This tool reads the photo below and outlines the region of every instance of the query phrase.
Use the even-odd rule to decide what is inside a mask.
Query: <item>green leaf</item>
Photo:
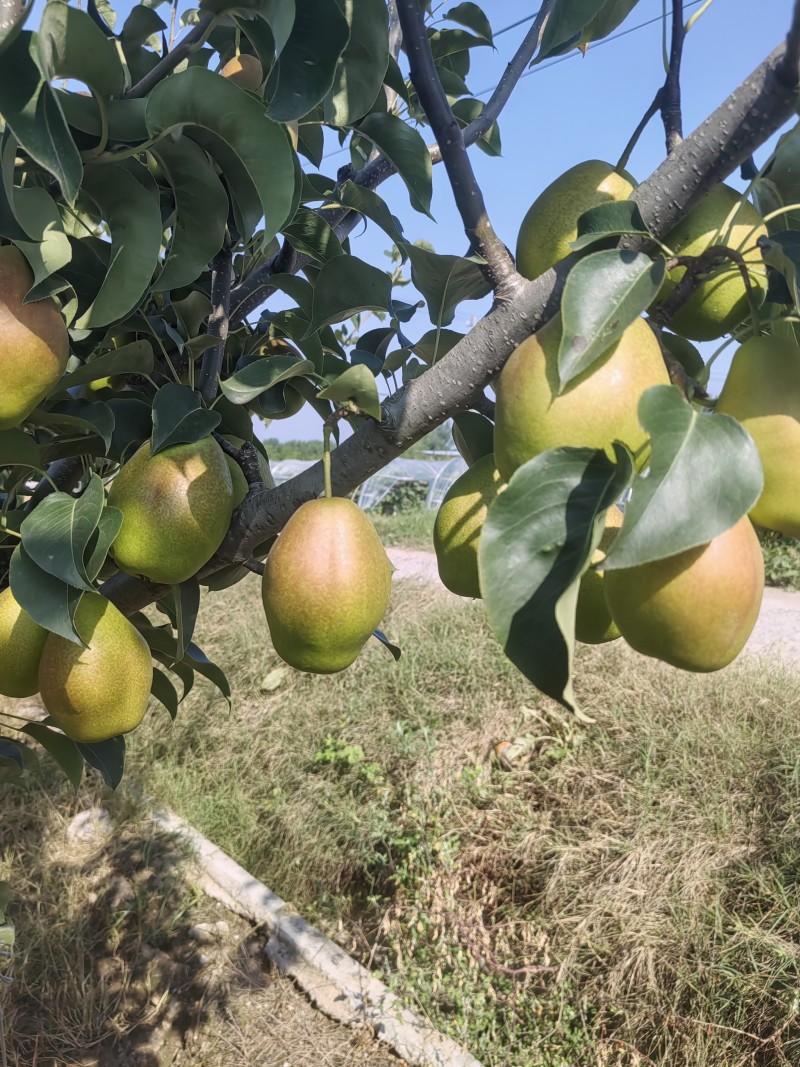
[[[295,19],[296,11],[295,0],[201,0],[200,9],[207,12],[232,14],[238,13],[249,18],[258,18],[265,21],[269,27],[274,41],[276,55],[280,55],[290,36]]]
[[[125,751],[125,736],[118,736],[108,740],[91,744],[77,743],[77,747],[86,763],[100,772],[106,785],[114,791],[120,783],[124,774]]]
[[[413,346],[412,352],[429,365],[433,365],[451,350],[465,335],[447,328],[435,328],[426,332]]]
[[[376,112],[368,115],[357,124],[357,130],[366,137],[392,162],[408,189],[412,206],[432,219],[430,208],[432,196],[432,165],[429,151],[421,135],[402,119],[392,114]]]
[[[11,558],[9,573],[10,585],[15,600],[39,625],[79,645],[84,645],[75,629],[73,621],[76,610],[83,593],[37,566],[30,558],[22,545],[18,545]]]
[[[71,432],[81,435],[96,435],[102,439],[105,447],[109,448],[114,428],[114,416],[109,406],[102,402],[93,402],[80,398],[71,398],[54,404],[50,409],[36,408],[26,420],[36,426],[57,429],[63,434]]]
[[[163,270],[152,287],[154,291],[164,291],[188,285],[195,281],[222,247],[228,215],[228,196],[222,183],[210,164],[208,157],[201,147],[189,138],[183,137],[176,141],[163,139],[151,150],[172,190],[175,198],[175,220],[172,227],[172,238]]]
[[[176,620],[176,630],[178,659],[183,659],[188,645],[193,635],[199,610],[200,594],[200,589],[196,578],[192,578],[172,588]]]
[[[465,411],[457,414],[453,419],[453,428],[452,432],[455,445],[463,459],[471,466],[481,458],[492,453],[494,448],[493,436],[494,432],[494,424],[484,416],[474,411]]]
[[[60,380],[59,388],[65,390],[111,376],[119,374],[133,373],[145,375],[152,371],[154,363],[153,347],[147,339],[141,339],[124,345],[117,349],[102,355],[78,367]]]
[[[391,213],[385,201],[376,193],[349,180],[331,189],[331,195],[339,203],[356,211],[380,227],[400,250],[405,261],[406,255],[403,240],[402,224]]]
[[[149,95],[146,115],[150,136],[158,137],[184,125],[203,128],[217,139],[208,143],[210,154],[215,155],[214,144],[222,141],[256,191],[265,221],[261,244],[263,250],[293,214],[297,181],[295,158],[285,129],[267,117],[263,104],[256,96],[238,88],[229,81],[203,68],[191,68],[162,81]],[[247,215],[243,239],[249,240],[259,222],[259,216]],[[219,160],[227,178],[227,157]]]
[[[179,704],[178,694],[174,686],[167,676],[158,668],[154,666],[153,671],[153,679],[151,685],[151,693],[166,709],[173,720],[176,718]]]
[[[289,239],[296,250],[310,256],[317,261],[323,263],[332,258],[343,254],[342,245],[334,230],[319,213],[304,207],[299,207],[290,223],[286,224],[281,231]]]
[[[800,284],[798,284],[798,271],[800,271],[800,232],[793,230],[785,230],[773,234],[761,244],[763,257],[765,262],[780,273],[788,285],[795,307],[800,308]]]
[[[470,49],[487,46],[488,42],[484,37],[471,34],[466,32],[462,29],[443,29],[434,31],[429,34],[430,47],[434,58],[438,65],[445,59],[462,54],[466,55]],[[462,74],[466,75],[466,69]]]
[[[630,234],[646,236],[650,236],[650,232],[641,215],[638,205],[633,201],[614,201],[599,205],[583,213],[578,220],[578,238],[569,245],[575,251],[580,251],[599,241],[612,237]]]
[[[155,34],[167,29],[167,25],[150,5],[140,4],[133,6],[123,25],[120,37],[126,47],[133,48],[143,45]]]
[[[84,760],[75,743],[59,731],[53,729],[44,723],[36,722],[28,722],[21,731],[30,736],[45,748],[48,753],[63,771],[75,790],[80,787],[84,772]]]
[[[755,504],[763,489],[763,473],[759,455],[751,436],[734,418],[723,414],[703,415],[686,402],[676,387],[664,385],[648,388],[639,402],[639,421],[651,437],[652,449],[649,470],[634,479],[632,497],[625,510],[625,521],[604,563],[605,569],[628,568],[670,556],[707,543],[734,525]]]
[[[16,242],[27,260],[34,274],[34,282],[26,297],[26,301],[38,299],[49,294],[43,291],[42,283],[70,262],[72,258],[72,248],[63,228],[61,218],[54,200],[43,188],[31,187],[16,190],[14,196],[17,217],[33,240]]]
[[[121,528],[123,517],[122,511],[114,507],[105,506],[101,515],[97,529],[89,543],[88,551],[85,557],[86,572],[90,580],[95,582],[106,559],[111,545],[116,538]]]
[[[336,126],[349,126],[367,114],[380,91],[388,65],[389,47],[387,9],[384,0],[340,0],[340,7],[349,25],[349,40],[336,65],[332,87],[324,102],[325,123]]]
[[[138,306],[147,290],[157,265],[162,241],[162,225],[157,189],[146,168],[134,160],[128,160],[123,164],[96,164],[86,169],[83,189],[97,205],[111,232],[111,259],[107,274],[93,303],[75,324],[77,329],[92,329],[108,325],[123,318]]]
[[[568,274],[562,298],[562,334],[558,356],[560,391],[592,366],[655,299],[666,275],[666,260],[661,256],[653,262],[646,254],[615,250],[595,252],[577,263]]]
[[[8,127],[3,132],[0,141],[0,234],[13,242],[28,241],[31,235],[26,232],[18,216],[15,200],[14,174],[17,149],[17,143]]]
[[[452,110],[463,129],[481,116],[486,106],[484,102],[470,97],[464,97],[454,102]],[[502,151],[499,125],[495,122],[476,143],[490,156],[500,156]]]
[[[153,404],[152,415],[153,423],[151,455],[155,455],[171,445],[194,443],[211,434],[221,421],[221,416],[218,412],[205,409],[195,392],[188,387],[174,383],[168,383],[157,392]]]
[[[66,200],[71,204],[75,202],[83,174],[83,168],[79,153],[70,133],[57,99],[33,58],[32,51],[35,47],[35,35],[24,30],[3,53],[3,76],[0,80],[0,113],[17,140],[33,160],[55,177]]]
[[[601,10],[584,29],[581,41],[585,44],[605,38],[615,30],[625,19],[640,0],[606,0]]]
[[[573,47],[578,43],[585,27],[601,12],[608,0],[555,0],[545,27],[540,46],[535,62],[539,63],[544,59]]]
[[[316,331],[322,326],[348,319],[358,311],[364,310],[387,311],[391,300],[391,278],[387,273],[353,256],[343,255],[325,263],[320,272],[315,287],[311,330]]]
[[[443,16],[447,20],[455,22],[465,27],[484,39],[488,44],[493,45],[493,36],[491,26],[488,19],[481,8],[476,3],[467,2],[459,4],[445,12]]]
[[[521,466],[513,475],[506,490],[493,501],[481,533],[478,553],[481,590],[491,627],[508,657],[537,688],[569,709],[577,711],[572,686],[575,611],[579,581],[603,532],[605,510],[619,498],[629,481],[633,464],[627,451],[618,446],[616,463],[612,463],[601,450],[562,448],[542,453]]]
[[[763,176],[756,180],[754,190],[759,210],[762,215],[781,207],[800,204],[800,122],[780,138],[775,149],[773,160]],[[796,208],[789,212],[776,217],[768,223],[770,233],[786,229],[793,230],[800,230],[800,209]]]
[[[88,485],[77,499],[64,492],[55,492],[45,498],[21,524],[22,544],[27,554],[41,569],[79,590],[92,591],[93,587],[85,569],[84,555],[99,521],[104,505],[104,489],[102,480],[93,473]]]
[[[7,430],[0,431],[0,468],[8,466],[20,466],[41,469],[41,461],[39,449],[34,438],[20,429],[15,428]]]
[[[375,629],[372,634],[390,653],[393,657],[395,661],[399,661],[402,654],[401,649],[396,645],[392,643],[380,629]]]
[[[107,401],[114,420],[114,430],[108,449],[108,456],[120,462],[125,458],[150,436],[152,431],[152,410],[150,405],[134,397],[129,398],[124,396]]]
[[[145,119],[147,99],[109,99],[103,101],[109,137],[112,141],[121,141],[134,143],[147,141],[147,129]],[[70,126],[95,137],[99,140],[103,129],[103,120],[97,99],[91,95],[86,96],[57,89],[55,93]]]
[[[317,394],[320,399],[331,400],[337,407],[348,407],[380,421],[381,412],[376,381],[369,369],[363,365],[355,365],[342,373],[331,384]]]
[[[187,654],[184,661],[191,665],[194,671],[204,676],[207,680],[211,681],[230,704],[231,692],[225,673],[215,664],[208,660],[203,651],[195,643],[190,643],[187,648]]]
[[[404,244],[411,262],[413,283],[426,300],[431,322],[438,326],[448,326],[453,320],[456,308],[462,301],[482,298],[491,292],[491,286],[483,272],[477,259],[438,254],[411,244]]]
[[[265,97],[270,117],[279,122],[302,118],[324,98],[333,85],[338,59],[348,42],[349,26],[336,0],[305,0],[297,9],[290,35],[266,82]]]
[[[249,364],[224,381],[220,383],[221,392],[232,402],[239,405],[248,403],[266,391],[279,383],[301,375],[314,374],[315,370],[314,364],[307,360],[303,360],[291,355],[278,354],[274,356],[265,356]]]
[[[36,38],[40,68],[49,80],[59,77],[70,78],[84,83],[102,96],[116,96],[125,88],[125,73],[116,48],[88,14],[60,0],[48,0],[43,12]]]

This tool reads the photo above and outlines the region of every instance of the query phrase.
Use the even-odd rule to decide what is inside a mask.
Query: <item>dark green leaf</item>
[[[318,393],[318,398],[332,401],[337,407],[349,407],[380,421],[381,413],[376,381],[372,373],[366,366],[357,364],[351,367],[336,378],[334,382]]]
[[[583,213],[578,220],[578,238],[569,245],[575,251],[579,251],[609,237],[631,234],[649,236],[650,232],[642,218],[638,205],[633,201],[614,201],[599,205]]]
[[[151,693],[166,709],[173,721],[177,715],[179,702],[177,692],[174,686],[167,676],[158,668],[154,667],[153,672],[153,679],[151,685]]]
[[[562,299],[562,334],[558,357],[560,390],[592,366],[655,299],[666,275],[666,262],[662,256],[653,261],[646,254],[615,250],[608,250],[590,254],[574,266],[567,277]]]
[[[304,253],[321,262],[343,254],[342,246],[334,230],[318,212],[299,206],[292,221],[283,227],[281,232],[290,239],[293,247],[299,252]]]
[[[635,478],[631,500],[626,506],[624,524],[603,565],[607,569],[627,568],[660,559],[705,544],[734,525],[756,502],[763,488],[763,473],[759,455],[751,436],[734,418],[723,414],[703,415],[684,400],[676,387],[663,385],[646,389],[639,403],[639,420],[651,438],[652,450],[648,472]]]
[[[57,77],[71,78],[84,83],[102,96],[115,96],[122,92],[125,84],[125,74],[116,48],[88,14],[60,0],[47,0],[36,37],[40,67],[49,81]]]
[[[661,330],[661,340],[664,345],[683,367],[690,376],[698,380],[705,370],[705,366],[702,356],[693,343],[680,336]]]
[[[378,639],[381,643],[390,653],[393,657],[395,661],[399,661],[402,654],[400,648],[392,643],[381,630],[377,629],[373,631],[373,636]]]
[[[145,118],[147,99],[106,99],[103,104],[109,139],[135,143],[147,140],[147,128]],[[60,90],[54,91],[70,126],[100,139],[103,127],[103,120],[97,99],[92,96],[84,96],[77,93]]]
[[[537,688],[569,709],[577,710],[572,687],[575,612],[579,581],[603,532],[605,510],[617,500],[630,480],[632,464],[628,451],[618,447],[615,464],[601,450],[562,448],[549,451],[532,458],[515,472],[506,490],[498,495],[489,510],[479,541],[480,585],[491,627],[507,656]]]
[[[152,344],[144,338],[126,344],[115,350],[102,355],[91,361],[78,367],[63,377],[58,387],[64,390],[118,374],[135,373],[145,375],[152,371],[154,360]]]
[[[349,40],[336,65],[332,87],[324,102],[324,116],[326,123],[336,126],[350,126],[369,111],[381,88],[388,64],[389,50],[387,8],[383,0],[340,0],[340,5],[349,25]]]
[[[182,126],[196,126],[210,132],[217,140],[208,148],[214,156],[214,144],[221,142],[227,147],[229,155],[219,160],[227,180],[230,156],[234,157],[256,192],[265,221],[261,247],[266,248],[274,236],[293,214],[297,180],[294,155],[285,129],[268,118],[263,104],[256,96],[238,88],[227,80],[203,68],[191,68],[162,81],[150,94],[146,114],[149,134],[156,137]],[[245,218],[244,239],[249,240],[260,220],[258,215]]]
[[[295,18],[295,0],[201,0],[200,7],[202,11],[233,14],[240,13],[246,17],[263,19],[269,27],[274,41],[276,54],[280,55],[290,36]]]
[[[102,439],[105,447],[109,447],[114,429],[114,416],[111,409],[103,402],[93,402],[80,398],[71,398],[57,403],[47,410],[40,408],[35,409],[27,420],[37,426],[42,426],[59,430],[64,434],[71,432],[77,435],[97,435]]]
[[[345,320],[361,310],[387,311],[391,298],[391,278],[387,273],[353,256],[342,255],[326,263],[320,272],[314,290],[312,330],[317,331],[321,326]]]
[[[36,565],[20,544],[12,555],[9,575],[12,592],[16,601],[39,625],[79,645],[83,644],[74,627],[73,620],[82,592],[56,578]]]
[[[260,358],[241,369],[220,384],[221,391],[234,404],[246,404],[267,390],[281,382],[300,375],[313,374],[315,370],[314,364],[307,360],[303,360],[291,355],[274,355]]]
[[[548,57],[559,53],[575,46],[580,39],[584,29],[602,10],[608,0],[555,0],[545,27],[536,61],[537,63]]]
[[[166,24],[151,6],[139,3],[132,8],[123,26],[120,36],[126,47],[134,48],[145,44],[149,38],[167,28]]]
[[[279,122],[302,118],[323,99],[332,87],[338,59],[348,42],[349,26],[336,0],[304,0],[297,10],[291,32],[281,54],[271,70],[265,86],[265,97],[270,117]]]
[[[231,693],[230,687],[225,674],[217,665],[208,660],[203,651],[195,643],[190,643],[187,648],[187,655],[185,661],[190,664],[195,671],[208,679],[230,703]]]
[[[318,123],[308,123],[299,124],[297,150],[302,154],[316,167],[320,166],[323,158],[324,150],[324,140],[323,127]]]
[[[41,469],[41,461],[38,447],[33,437],[22,430],[14,428],[0,432],[0,468],[8,466],[20,466]]]
[[[60,215],[54,200],[43,188],[31,187],[16,190],[14,196],[17,217],[33,240],[16,242],[33,270],[34,282],[25,300],[34,300],[48,294],[42,291],[42,283],[69,263],[72,257],[71,245],[64,231]]]
[[[432,193],[432,165],[429,151],[421,135],[398,116],[386,113],[373,113],[368,115],[357,124],[359,132],[373,142],[394,165],[408,189],[412,205],[417,210],[433,218],[430,212]]]
[[[46,497],[21,524],[22,544],[28,556],[43,570],[79,590],[92,591],[93,587],[85,569],[84,558],[87,547],[98,524],[104,505],[104,489],[102,481],[96,474],[92,474],[89,484],[81,495],[75,498],[66,493],[56,492]]]
[[[606,0],[601,10],[584,29],[581,40],[582,45],[605,38],[621,24],[640,0]]]
[[[431,51],[437,63],[446,58],[462,53],[466,54],[469,49],[486,46],[490,43],[482,36],[477,36],[466,32],[462,29],[444,29],[432,31],[429,36]]]
[[[785,230],[771,235],[769,240],[763,240],[761,244],[764,261],[780,273],[787,283],[795,306],[800,308],[800,285],[798,281],[798,271],[800,271],[800,233],[796,230]]]
[[[464,335],[452,330],[435,328],[426,332],[413,346],[413,352],[428,365],[432,365],[449,352],[457,343],[463,339]]]
[[[8,127],[3,132],[0,141],[0,234],[10,240],[15,242],[28,241],[31,235],[26,232],[18,216],[15,200],[14,173],[17,143]]]
[[[456,308],[462,301],[482,298],[491,292],[491,286],[476,259],[439,254],[407,243],[405,247],[411,261],[413,283],[426,300],[431,322],[438,326],[448,326],[453,320]]]
[[[465,97],[456,101],[452,106],[452,111],[462,127],[468,126],[479,117],[485,109],[485,104],[481,101],[469,97]],[[500,156],[502,149],[499,126],[495,122],[477,142],[478,146],[491,156]]]
[[[0,21],[0,55],[9,48],[19,34],[34,5],[32,0],[26,3],[24,1],[18,5],[14,4],[7,6],[4,16]]]
[[[452,433],[455,445],[463,459],[471,466],[481,458],[492,453],[494,448],[493,436],[494,432],[494,424],[488,419],[475,411],[464,411],[454,416]]]
[[[124,736],[118,736],[108,740],[91,744],[78,743],[77,747],[87,764],[100,772],[106,785],[115,790],[123,778],[125,757],[125,741]]]
[[[41,744],[63,771],[73,787],[76,791],[82,782],[84,770],[84,760],[75,743],[63,734],[40,722],[29,722],[21,730]]]
[[[150,436],[152,431],[152,410],[150,405],[134,397],[112,398],[108,403],[114,419],[114,429],[107,455],[119,462],[125,458]]]
[[[157,392],[153,405],[152,456],[172,445],[196,442],[209,435],[222,421],[219,413],[204,408],[195,392],[188,387],[169,382]]]
[[[343,184],[332,189],[332,194],[339,203],[355,210],[380,227],[398,247],[405,259],[406,255],[403,243],[403,234],[401,224],[391,213],[385,201],[376,193],[348,179]]]
[[[176,620],[177,658],[183,659],[188,645],[193,635],[199,610],[200,592],[198,582],[194,577],[176,586],[172,586]]]
[[[402,72],[395,58],[389,54],[389,61],[383,83],[407,104],[410,102],[410,94]]]
[[[111,545],[118,534],[122,524],[123,514],[118,508],[106,506],[101,514],[97,530],[90,541],[86,558],[86,571],[91,581],[95,581],[106,559]]]

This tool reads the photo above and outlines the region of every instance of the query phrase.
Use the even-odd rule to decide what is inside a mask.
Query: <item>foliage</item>
[[[760,536],[765,568],[765,580],[768,585],[800,591],[800,541],[794,538],[778,536],[762,531]]]

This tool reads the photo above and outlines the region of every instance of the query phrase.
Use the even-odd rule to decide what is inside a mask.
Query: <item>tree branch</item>
[[[660,97],[660,109],[665,132],[667,155],[671,154],[683,139],[680,75],[685,34],[683,16],[683,0],[673,0],[672,13],[672,28],[671,45],[668,71]]]
[[[25,512],[29,513],[45,498],[56,491],[70,492],[79,485],[84,469],[83,456],[74,456],[53,461],[48,468],[48,477],[40,480],[25,507]]]
[[[125,99],[140,98],[147,95],[155,86],[169,74],[185,59],[194,51],[202,45],[211,29],[217,16],[211,13],[206,13],[200,16],[200,20],[190,32],[169,52],[138,82],[122,94]]]
[[[383,403],[383,422],[367,422],[332,453],[333,488],[337,495],[347,494],[457,410],[469,406],[498,373],[515,348],[558,312],[564,281],[577,256],[570,256],[531,282],[523,283],[510,303],[497,305],[446,356]],[[632,195],[654,236],[664,237],[696,201],[738,167],[795,112],[798,80],[786,77],[786,46],[780,45]],[[277,533],[300,504],[319,495],[323,482],[321,462],[273,490],[253,491],[238,510],[225,542],[202,575],[252,555],[252,548]],[[102,589],[128,614],[152,601],[154,592],[127,576],[115,576]]]
[[[211,403],[216,396],[229,327],[231,291],[232,254],[231,248],[223,248],[217,254],[212,262],[211,299],[212,309],[208,322],[208,335],[219,339],[219,343],[206,350],[203,356],[197,389],[207,404]]]
[[[798,77],[798,68],[800,68],[800,0],[795,0],[791,25],[786,40],[786,52],[779,76],[790,85],[797,85]]]
[[[621,155],[616,165],[616,169],[621,170],[627,166],[631,155],[642,134],[651,120],[659,111],[661,107],[661,99],[663,91],[663,86],[658,91],[632,134]]]

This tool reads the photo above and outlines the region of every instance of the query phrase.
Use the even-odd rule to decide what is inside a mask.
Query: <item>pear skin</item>
[[[496,469],[494,456],[490,454],[479,459],[452,484],[443,499],[435,520],[433,538],[440,578],[446,588],[460,596],[481,598],[478,567],[478,548],[481,531],[491,503],[505,486]]]
[[[111,602],[101,595],[92,593],[83,595],[75,615],[76,630],[88,647],[84,648],[55,634],[49,634],[45,643],[39,670],[39,686],[44,706],[56,724],[75,742],[96,743],[131,731],[139,725],[147,709],[152,681],[152,665],[149,647],[142,636]]]
[[[221,76],[232,82],[240,88],[253,92],[257,91],[261,85],[264,75],[262,64],[256,56],[246,53],[242,53],[227,62],[220,71]]]
[[[598,566],[605,558],[623,522],[623,513],[615,504],[606,511],[605,528],[599,545],[591,559],[592,566],[582,576],[579,587],[576,611],[575,630],[576,639],[582,643],[597,644],[609,642],[620,638],[621,634],[608,609],[604,594],[604,571]]]
[[[39,665],[48,631],[41,627],[22,609],[13,596],[10,587],[0,592],[0,694],[17,698],[30,696],[38,692],[38,679]]]
[[[390,594],[392,567],[374,527],[365,514],[349,498],[316,499],[303,504],[288,521],[267,558],[262,586],[262,597],[268,626],[275,650],[284,661],[298,670],[323,674],[339,672],[353,663],[387,609]]]
[[[764,564],[759,542],[749,518],[745,515],[732,527],[708,543],[667,558],[626,569],[605,570],[603,588],[611,615],[626,641],[637,651],[683,669],[696,672],[713,672],[732,662],[744,646],[758,618],[764,586]]]

